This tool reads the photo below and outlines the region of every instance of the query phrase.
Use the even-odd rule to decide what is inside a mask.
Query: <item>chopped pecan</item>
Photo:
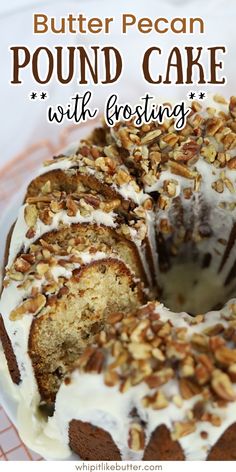
[[[215,161],[217,154],[217,152],[215,146],[212,144],[208,144],[210,145],[204,146],[202,147],[201,151],[201,155],[204,156],[209,163],[213,163]]]
[[[84,198],[85,202],[90,205],[94,208],[99,208],[100,203],[100,199],[98,197],[91,195],[87,194],[89,195],[85,195]]]
[[[231,96],[230,98],[229,109],[231,114],[233,118],[236,118],[236,98],[235,96]]]
[[[140,342],[144,340],[144,333],[146,329],[150,326],[150,323],[148,319],[144,319],[146,320],[141,320],[138,325],[134,328],[131,334],[130,338],[132,342]]]
[[[227,167],[232,170],[236,169],[236,156],[232,158],[227,162]]]
[[[81,356],[78,361],[78,365],[83,368],[85,372],[93,372],[100,373],[102,370],[104,362],[104,355],[102,351],[98,349],[92,347],[88,347]]]
[[[130,353],[131,353],[133,358],[139,360],[143,359],[147,359],[151,357],[151,349],[152,351],[151,345],[147,343],[142,343],[132,342],[128,345],[128,349]]]
[[[41,189],[43,194],[50,194],[52,190],[51,185],[51,183],[49,179],[42,187]]]
[[[142,402],[145,407],[150,407],[156,410],[158,410],[163,409],[167,407],[169,403],[166,397],[163,392],[159,391],[158,391],[152,395],[148,395],[143,398]]]
[[[176,161],[185,162],[187,162],[192,159],[199,153],[200,147],[198,143],[196,141],[190,140],[182,145],[182,146],[174,151],[173,156]]]
[[[14,266],[16,271],[18,272],[25,273],[31,268],[31,264],[21,257],[19,257],[15,262]]]
[[[42,309],[46,304],[46,298],[43,294],[38,294],[35,298],[30,298],[25,301],[19,306],[10,313],[10,319],[14,321],[22,318],[25,314],[29,313],[30,314],[37,315]]]
[[[166,351],[166,354],[169,359],[176,359],[180,360],[185,358],[187,355],[190,349],[190,347],[188,343],[172,341],[169,343],[168,343]]]
[[[185,378],[183,378],[179,380],[179,387],[181,395],[184,399],[189,399],[196,395],[198,395],[201,391],[200,387],[197,384],[190,380]]]
[[[179,175],[188,179],[194,179],[197,177],[197,173],[185,165],[178,162],[169,160],[168,163],[168,164],[170,167],[171,172],[174,174]]]
[[[213,372],[212,378],[211,385],[215,393],[221,398],[227,401],[234,401],[236,398],[236,393],[233,388],[231,381],[228,375],[217,369],[216,368]]]
[[[193,414],[193,417],[197,420],[201,420],[205,411],[205,402],[201,400],[194,405],[194,406],[192,410]]]
[[[119,382],[119,376],[117,372],[113,370],[108,370],[110,369],[106,370],[106,371],[104,375],[104,381],[107,386],[112,387],[118,384]]]
[[[197,381],[199,385],[203,385],[207,383],[210,380],[211,376],[211,372],[207,369],[205,365],[200,362],[196,365],[195,372],[195,376]]]
[[[162,138],[163,141],[167,144],[168,144],[168,146],[174,147],[175,145],[179,140],[179,135],[177,133],[173,133],[171,132],[169,133],[163,137]]]
[[[36,205],[31,204],[27,204],[25,207],[24,212],[24,216],[26,224],[31,228],[32,227],[34,227],[37,221],[38,215],[38,211]]]
[[[236,364],[233,364],[229,366],[228,370],[228,374],[230,378],[230,380],[234,383],[236,383]]]
[[[102,210],[108,213],[114,210],[120,206],[121,202],[121,200],[119,199],[114,199],[114,200],[103,202],[101,202],[100,206],[101,210]]]
[[[168,194],[169,197],[174,197],[176,195],[176,191],[178,183],[176,180],[171,179],[169,180],[165,180],[163,183],[163,187],[164,191]]]
[[[109,314],[106,321],[107,321],[107,323],[112,325],[115,324],[123,319],[124,315],[123,313],[119,312],[114,312]]]
[[[176,441],[183,437],[188,435],[192,433],[196,430],[196,425],[194,421],[191,421],[187,422],[175,422],[174,425],[174,429],[172,433],[171,434],[172,439]]]
[[[161,130],[158,129],[158,130],[151,131],[147,133],[143,138],[142,136],[141,143],[143,145],[150,144],[150,143],[155,141],[161,134]]]
[[[207,335],[208,336],[213,337],[211,336],[216,336],[224,331],[224,326],[220,323],[219,323],[204,329],[203,333]]]
[[[66,202],[66,206],[68,210],[67,211],[68,216],[76,216],[77,213],[79,208],[77,203],[70,197],[67,197]]]
[[[230,349],[226,347],[223,346],[218,349],[215,350],[214,354],[217,361],[224,365],[229,366],[234,363],[236,363],[236,349]]]
[[[211,185],[214,190],[218,193],[223,193],[224,191],[224,181],[221,179],[220,179],[216,180],[216,181],[211,184],[213,185]]]
[[[49,269],[49,265],[50,264],[41,262],[37,264],[36,269],[37,273],[41,276],[43,276]]]
[[[214,136],[220,129],[224,124],[222,120],[221,119],[217,117],[212,117],[214,118],[210,118],[207,122],[206,131],[209,136]]]
[[[145,435],[144,431],[142,427],[139,423],[132,423],[129,431],[128,444],[129,448],[135,451],[143,450],[145,445]]]
[[[236,146],[236,133],[232,132],[230,132],[226,134],[223,140],[224,146],[226,150],[235,148]]]
[[[198,351],[204,352],[208,351],[209,345],[208,337],[203,334],[198,333],[194,333],[191,339],[191,343],[195,349],[200,350]]]
[[[130,182],[131,178],[129,174],[125,171],[121,169],[119,169],[119,170],[115,176],[115,179],[118,185],[122,185]]]
[[[168,367],[166,368],[164,368],[159,371],[148,376],[144,379],[146,384],[151,388],[156,388],[166,383],[171,379],[174,377],[174,372],[172,368]]]
[[[47,208],[44,209],[39,211],[39,217],[42,222],[46,225],[51,225],[53,220],[53,213]]]

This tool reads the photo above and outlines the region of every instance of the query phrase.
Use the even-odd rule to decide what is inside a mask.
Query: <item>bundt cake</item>
[[[103,125],[78,145],[73,155],[59,155],[47,163],[29,185],[17,220],[10,232],[6,246],[5,268],[0,307],[0,335],[10,374],[19,391],[24,392],[24,399],[36,422],[52,427],[69,454],[71,450],[86,460],[235,460],[236,420],[236,282],[236,98],[232,97],[229,103],[217,96],[215,105],[204,108],[197,102],[190,103],[192,109],[184,129],[177,131],[171,119],[161,125],[151,123],[136,127],[132,121],[119,123],[112,128]]]

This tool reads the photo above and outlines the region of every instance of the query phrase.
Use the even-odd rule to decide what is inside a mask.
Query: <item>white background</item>
[[[1,1],[0,12],[0,42],[1,72],[0,76],[1,108],[0,167],[26,147],[38,140],[49,138],[55,141],[61,128],[57,125],[47,123],[46,116],[47,105],[54,105],[58,103],[66,104],[75,92],[83,93],[87,87],[78,86],[75,81],[67,86],[58,84],[55,79],[47,86],[40,86],[33,81],[29,67],[22,72],[23,85],[10,85],[12,64],[9,47],[13,45],[22,45],[34,50],[37,46],[74,45],[96,45],[107,44],[117,46],[123,54],[124,68],[122,78],[115,85],[90,87],[94,92],[93,104],[103,109],[105,98],[114,91],[119,93],[121,101],[129,100],[136,101],[144,93],[149,91],[157,97],[176,98],[185,98],[190,86],[151,86],[144,82],[141,72],[141,62],[144,51],[150,46],[156,45],[166,51],[176,45],[215,46],[225,45],[229,50],[225,60],[224,74],[228,77],[228,83],[223,87],[204,86],[204,90],[216,93],[217,91],[227,96],[236,93],[236,29],[235,25],[236,13],[236,0],[121,0],[117,1],[105,0],[80,0],[76,1],[54,0],[49,1],[17,0]],[[65,16],[69,13],[83,13],[89,17],[116,17],[109,36],[95,35],[33,35],[33,25],[32,16],[34,12],[43,13],[53,16]],[[168,33],[161,35],[157,33],[140,34],[135,27],[126,35],[120,35],[120,18],[122,13],[132,13],[139,17],[186,17],[201,16],[205,22],[205,35],[189,35]],[[33,102],[28,99],[28,95],[32,90],[37,91],[47,90],[50,97],[47,103],[41,101]],[[161,70],[163,66],[163,59],[159,62]]]

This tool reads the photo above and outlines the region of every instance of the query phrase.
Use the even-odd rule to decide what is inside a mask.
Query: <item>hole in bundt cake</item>
[[[232,237],[233,230],[231,221],[227,221],[220,208],[207,208],[202,198],[194,196],[184,208],[178,197],[174,200],[173,209],[168,214],[168,225],[163,227],[163,220],[157,220],[156,237],[158,257],[158,281],[161,291],[160,299],[166,307],[175,312],[186,312],[192,315],[203,314],[211,310],[222,308],[235,292],[236,284],[233,253],[235,237]]]
[[[217,274],[209,268],[203,268],[196,263],[187,261],[185,262],[176,264],[171,267],[168,272],[162,274],[160,284],[162,288],[162,294],[161,299],[165,306],[175,312],[186,312],[192,315],[203,314],[214,309],[220,309],[229,300],[229,292],[227,286],[226,288]]]

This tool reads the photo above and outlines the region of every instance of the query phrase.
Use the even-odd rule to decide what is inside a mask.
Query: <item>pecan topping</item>
[[[232,118],[236,118],[236,97],[234,96],[233,95],[230,99],[229,109],[231,114],[234,117]]]
[[[158,410],[166,408],[168,405],[169,404],[167,399],[163,392],[159,391],[154,394],[149,396],[148,395],[143,398],[143,405],[146,407],[150,407],[153,409]]]
[[[236,169],[236,156],[232,158],[227,162],[227,164],[228,168],[232,170],[235,169]]]
[[[199,394],[201,390],[200,390],[199,386],[190,380],[183,378],[181,379],[180,380],[179,385],[181,396],[185,399],[189,399],[193,397],[194,396]]]
[[[26,273],[31,267],[31,264],[24,259],[25,258],[19,257],[16,261],[14,265],[15,266],[15,270],[22,273]]]
[[[216,351],[214,353],[216,360],[220,362],[220,363],[224,365],[229,366],[234,363],[236,363],[236,349],[230,349],[226,347],[222,347],[218,349],[216,349]]]
[[[184,143],[180,148],[175,151],[174,152],[173,156],[176,161],[185,162],[189,161],[191,159],[199,153],[200,147],[198,143],[195,141],[191,140],[189,141]]]

